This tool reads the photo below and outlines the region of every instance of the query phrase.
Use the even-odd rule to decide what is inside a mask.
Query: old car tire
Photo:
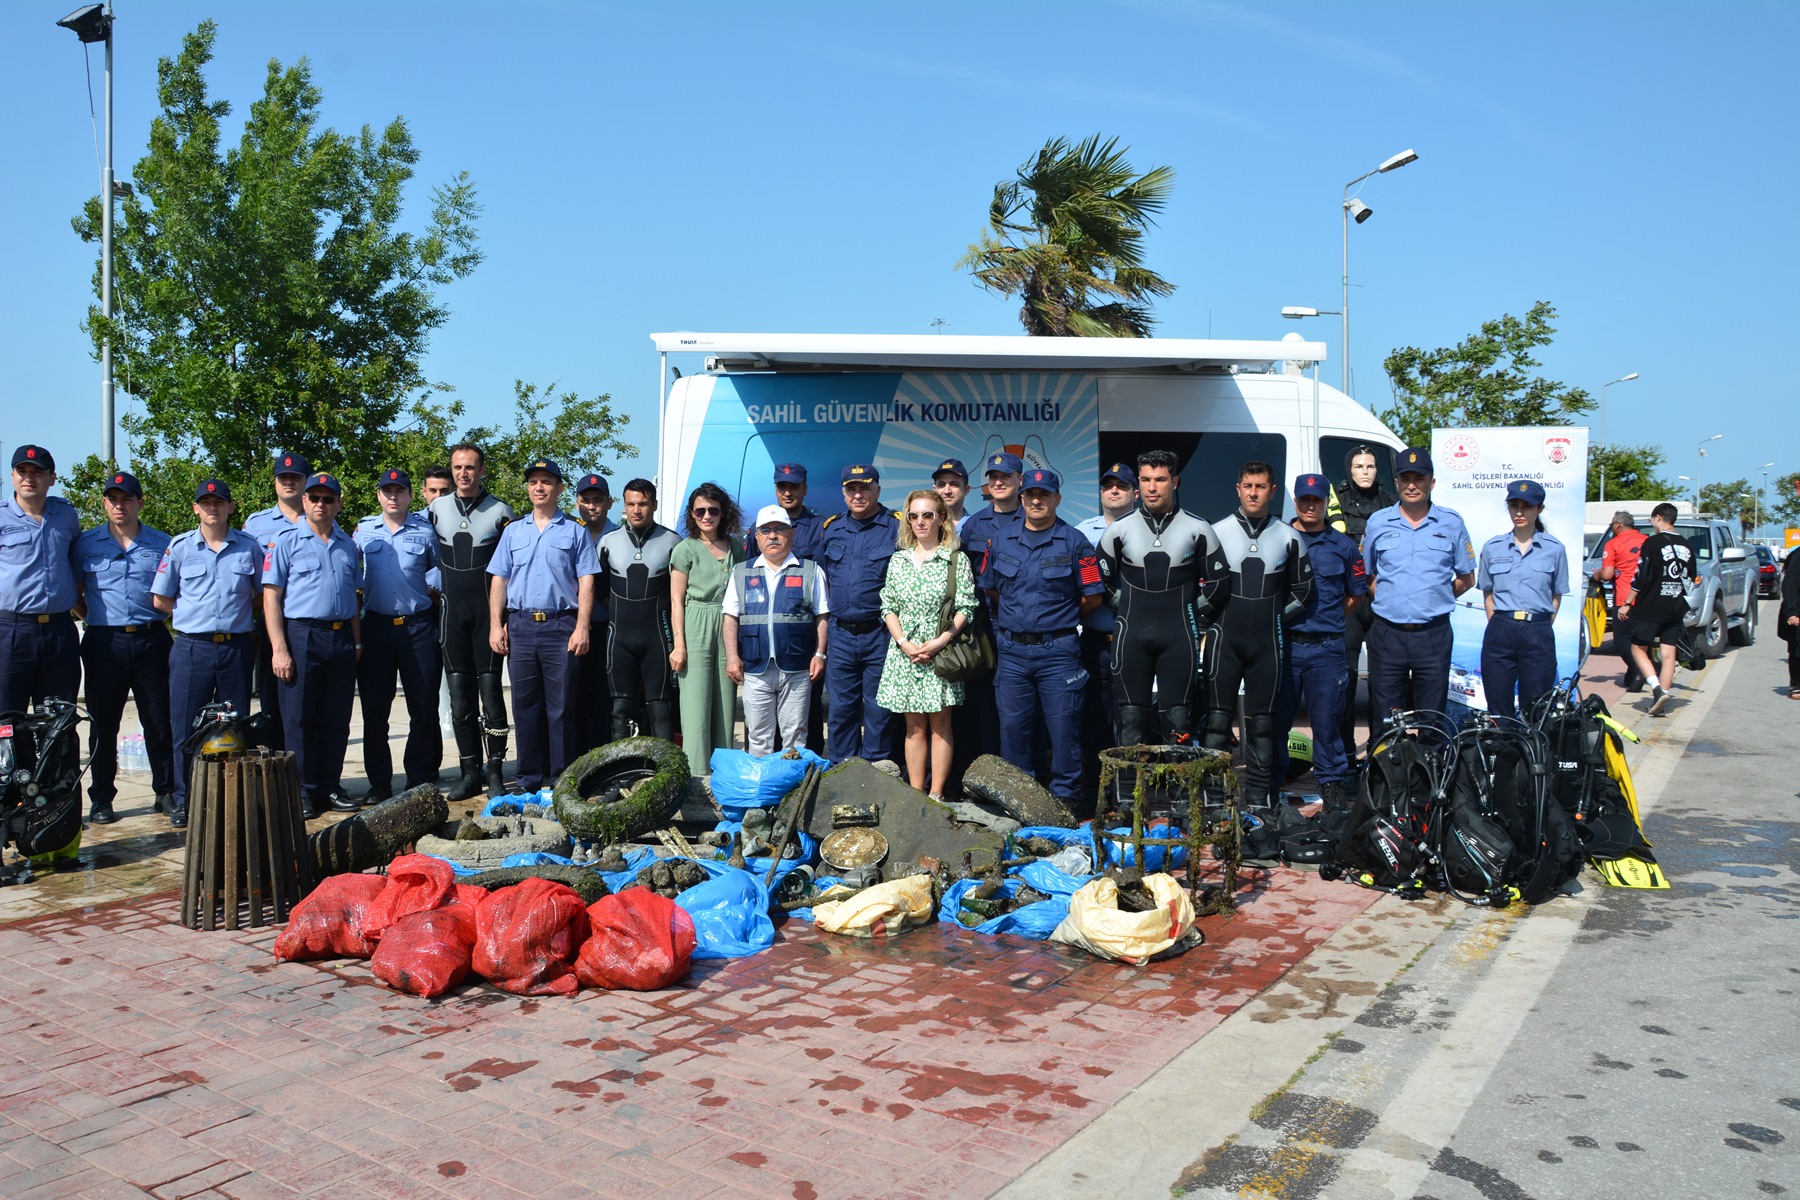
[[[690,778],[685,752],[671,742],[651,737],[633,737],[602,746],[578,758],[558,780],[554,790],[554,814],[573,837],[605,846],[623,842],[667,825],[685,797]],[[628,786],[643,781],[631,795],[608,798],[621,785]]]

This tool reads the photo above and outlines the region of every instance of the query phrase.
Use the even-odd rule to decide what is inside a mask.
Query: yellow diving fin
[[[1635,856],[1629,855],[1614,859],[1590,859],[1591,864],[1609,886],[1642,889],[1668,889],[1670,885],[1658,863]]]

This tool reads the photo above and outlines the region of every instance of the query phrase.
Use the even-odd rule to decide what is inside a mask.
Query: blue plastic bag
[[[713,750],[709,763],[711,769],[710,784],[714,800],[728,820],[739,821],[748,808],[776,808],[783,797],[801,782],[809,765],[817,765],[822,771],[830,767],[830,761],[804,748],[799,751],[799,757],[790,759],[779,754],[757,757],[740,750],[722,748]]]
[[[985,934],[1009,933],[1035,940],[1045,940],[1068,915],[1070,907],[1068,896],[1057,896],[987,920],[973,927],[963,926],[960,921],[962,898],[981,884],[981,879],[960,879],[944,892],[938,912],[939,920],[952,927]],[[1008,877],[1002,881],[999,893],[1008,898],[1016,896],[1022,885],[1020,877]]]
[[[547,810],[553,805],[554,792],[552,787],[545,787],[534,793],[512,793],[490,798],[483,805],[479,815],[483,817],[495,816],[494,809],[503,804],[509,804],[521,808],[527,804],[541,805]]]
[[[1145,871],[1149,873],[1168,871],[1185,866],[1187,859],[1187,849],[1184,845],[1175,847],[1149,846],[1144,847]],[[1109,839],[1106,846],[1108,865],[1133,866],[1136,858],[1134,849],[1128,842]],[[1182,833],[1163,818],[1146,824],[1145,837],[1180,837]],[[1128,839],[1131,832],[1129,825],[1107,831]]]
[[[821,892],[844,882],[841,878],[836,876],[816,876],[812,884],[812,889]],[[811,922],[814,918],[814,911],[812,907],[792,910],[787,914],[791,917]]]
[[[699,862],[712,878],[677,895],[674,902],[690,914],[695,924],[696,947],[692,956],[697,959],[718,959],[748,956],[770,948],[776,934],[769,914],[770,896],[758,876],[721,862]]]
[[[1094,876],[1072,876],[1041,860],[1015,869],[1010,874],[1022,880],[1037,890],[1049,895],[1067,898],[1071,896]]]

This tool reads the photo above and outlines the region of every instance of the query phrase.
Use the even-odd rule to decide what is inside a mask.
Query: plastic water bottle
[[[132,774],[149,773],[150,767],[144,739],[141,734],[121,734],[118,739],[117,747],[118,767],[119,771]]]

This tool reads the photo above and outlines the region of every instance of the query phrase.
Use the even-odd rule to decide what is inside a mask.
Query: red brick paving
[[[584,992],[573,998],[519,998],[475,984],[434,1003],[386,991],[361,963],[275,964],[273,930],[202,934],[177,926],[178,896],[168,894],[0,926],[0,1190],[10,1197],[451,1197],[512,1198],[581,1192],[614,1197],[983,1197],[998,1189],[1184,1050],[1371,903],[1375,895],[1296,871],[1248,871],[1238,915],[1203,921],[1208,944],[1175,960],[1130,969],[1070,949],[932,925],[880,943],[830,937],[791,921],[772,950],[750,958],[698,964],[687,988],[647,994]]]

